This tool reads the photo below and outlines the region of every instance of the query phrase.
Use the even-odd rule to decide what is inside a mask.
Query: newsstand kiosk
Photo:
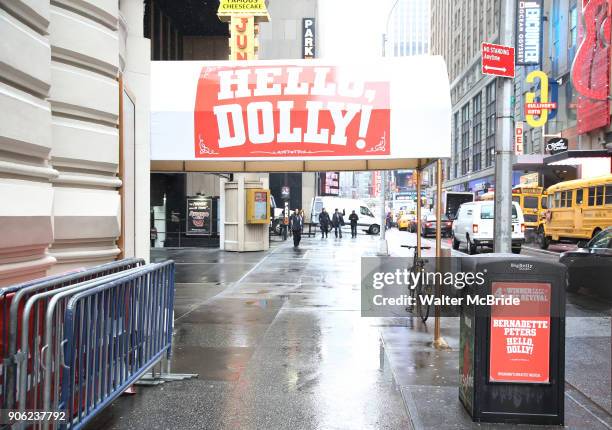
[[[480,273],[484,283],[463,289],[460,323],[460,379],[459,398],[475,422],[489,422],[558,425],[564,425],[565,294],[566,278],[566,269],[563,265],[541,259],[511,254],[489,254],[481,256],[462,258],[462,272]],[[501,299],[490,305],[478,301],[493,298]]]

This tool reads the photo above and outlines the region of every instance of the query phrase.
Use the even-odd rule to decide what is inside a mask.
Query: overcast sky
[[[318,24],[317,49],[319,58],[336,59],[349,58],[374,59],[382,56],[382,39],[389,10],[394,0],[325,0],[318,2]]]

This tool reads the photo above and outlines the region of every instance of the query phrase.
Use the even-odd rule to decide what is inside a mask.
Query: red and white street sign
[[[481,69],[483,74],[510,78],[514,78],[515,74],[515,53],[513,47],[506,46],[487,43],[482,43],[481,48],[481,56],[482,60]]]

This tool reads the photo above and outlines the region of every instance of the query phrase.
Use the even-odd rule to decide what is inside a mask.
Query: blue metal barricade
[[[65,310],[64,329],[66,343],[63,347],[65,355],[61,380],[61,401],[58,409],[66,412],[67,422],[61,424],[70,429],[77,429],[85,425],[100,411],[162,359],[170,357],[173,325],[174,279],[174,263],[170,262],[149,265],[135,273],[112,280],[101,285],[78,292],[71,297]]]
[[[55,290],[86,281],[106,276],[143,265],[145,260],[132,258],[108,263],[85,270],[79,270],[66,274],[53,276],[31,281],[13,286],[0,290],[0,305],[3,311],[0,332],[2,339],[2,365],[0,378],[2,398],[1,406],[6,409],[12,409],[16,407],[17,391],[17,366],[21,358],[26,364],[21,368],[25,373],[30,388],[39,384],[41,379],[38,366],[41,336],[44,325],[43,317],[48,300],[38,301],[30,313],[30,318],[23,320],[22,315],[26,303],[29,298],[36,294]],[[19,354],[25,345],[35,354],[28,356]],[[21,335],[25,326],[31,336],[25,338]],[[27,405],[22,405],[22,410]]]
[[[49,411],[49,405],[48,392],[44,389],[55,382],[56,394],[59,383],[60,364],[63,352],[60,346],[63,340],[64,311],[68,300],[71,296],[79,292],[102,285],[120,277],[143,270],[144,266],[140,266],[97,278],[32,295],[26,302],[22,312],[21,337],[21,349],[15,356],[17,375],[17,402],[19,411],[43,409]],[[30,322],[38,318],[42,323],[34,327],[35,336],[31,336]],[[41,303],[45,304],[42,315],[37,315],[36,311]]]

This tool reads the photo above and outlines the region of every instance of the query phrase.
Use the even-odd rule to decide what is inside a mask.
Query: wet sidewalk
[[[356,240],[346,235],[343,239],[304,238],[299,249],[294,249],[290,242],[276,243],[269,252],[236,254],[207,249],[153,250],[152,260],[174,259],[177,263],[173,372],[199,374],[199,378],[151,387],[138,387],[138,394],[118,398],[90,428],[133,429],[421,429],[508,428],[512,426],[476,426],[458,402],[458,321],[454,318],[443,318],[442,333],[452,349],[448,351],[436,351],[431,347],[433,320],[426,325],[414,318],[360,318],[360,256],[376,255],[378,238],[360,234]],[[566,397],[566,422],[570,428],[610,428],[609,415],[590,407],[589,401],[570,388]]]
[[[381,357],[380,320],[360,318],[360,256],[375,253],[378,238],[364,235],[352,240],[348,235],[341,240],[313,238],[305,238],[297,250],[287,241],[264,253],[226,253],[215,250],[155,250],[154,259],[172,258],[177,262],[174,352],[172,366],[175,373],[199,373],[199,379],[168,383],[154,387],[138,387],[138,395],[120,397],[96,422],[98,428],[131,429],[407,429],[412,427],[399,389],[395,384],[387,361]]]

